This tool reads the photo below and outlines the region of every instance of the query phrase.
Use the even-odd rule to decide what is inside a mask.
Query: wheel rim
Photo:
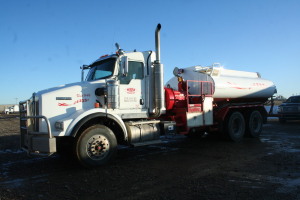
[[[254,132],[258,132],[259,131],[261,126],[261,122],[258,117],[259,116],[255,116],[254,118],[253,116],[252,123],[252,128]]]
[[[233,135],[238,136],[242,133],[240,133],[241,131],[241,120],[237,118],[233,120],[232,129],[232,131]]]
[[[241,141],[244,135],[245,131],[245,125],[243,115],[239,112],[235,112],[231,114],[228,121],[227,129],[227,133],[229,137],[232,141],[239,142]]]
[[[105,136],[101,135],[94,135],[88,140],[86,146],[87,154],[91,159],[96,160],[101,160],[105,158],[109,153],[109,142],[107,138]]]
[[[254,137],[258,137],[260,134],[262,130],[263,120],[261,114],[257,111],[253,111],[251,115],[249,121],[249,132],[250,136]]]

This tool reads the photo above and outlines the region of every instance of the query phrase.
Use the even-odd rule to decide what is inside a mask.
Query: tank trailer
[[[267,114],[263,104],[277,91],[275,85],[270,81],[263,79],[258,73],[238,71],[225,69],[216,63],[209,67],[195,66],[182,69],[175,68],[173,78],[164,84],[164,70],[160,57],[160,35],[161,25],[158,24],[155,31],[155,45],[156,51],[132,52],[125,52],[116,44],[117,50],[116,54],[102,56],[91,64],[82,66],[82,81],[44,90],[34,93],[30,99],[20,102],[20,118],[21,146],[28,154],[49,155],[56,153],[72,152],[82,165],[88,167],[94,167],[108,163],[116,154],[118,145],[139,146],[160,142],[160,136],[170,134],[198,135],[216,132],[227,135],[229,139],[239,143],[245,135],[252,137],[258,137],[262,131],[263,123],[266,122]],[[84,78],[84,70],[88,70],[85,80]]]

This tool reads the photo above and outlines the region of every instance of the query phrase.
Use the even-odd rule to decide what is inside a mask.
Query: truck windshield
[[[86,81],[90,81],[95,80],[107,78],[113,75],[116,59],[112,58],[104,60],[94,63],[91,67],[91,68],[88,74],[87,73]]]
[[[285,102],[290,103],[300,103],[300,96],[295,96],[288,98],[289,99]]]

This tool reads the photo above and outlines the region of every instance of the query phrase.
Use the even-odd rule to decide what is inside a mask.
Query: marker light
[[[64,129],[64,123],[62,121],[59,121],[55,122],[55,129],[58,131],[63,131]]]
[[[107,53],[106,55],[103,55],[99,58],[103,58],[109,56]]]
[[[96,102],[95,104],[94,102],[94,107],[96,108],[100,108],[100,103]]]

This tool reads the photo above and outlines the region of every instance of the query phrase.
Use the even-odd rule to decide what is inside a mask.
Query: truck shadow
[[[7,136],[0,136],[0,152],[7,151],[16,151],[20,150],[20,136],[18,135],[11,135]]]

